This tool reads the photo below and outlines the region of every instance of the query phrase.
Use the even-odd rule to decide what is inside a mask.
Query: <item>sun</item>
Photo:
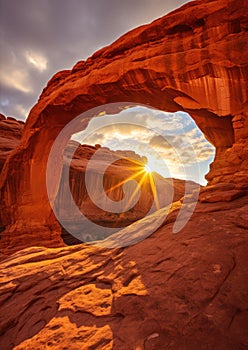
[[[128,207],[130,203],[142,185],[142,184],[146,182],[150,184],[150,186],[153,196],[155,205],[158,211],[161,208],[160,205],[156,187],[156,181],[154,175],[157,173],[153,170],[154,166],[151,167],[151,162],[146,163],[135,160],[134,159],[126,158],[128,160],[134,164],[130,169],[134,170],[133,174],[123,180],[117,184],[109,188],[106,192],[107,193],[121,186],[130,180],[137,180],[138,184],[136,188],[133,192],[131,196],[127,206]]]
[[[144,167],[145,172],[150,174],[151,172],[152,174],[152,169],[151,168],[147,163]]]

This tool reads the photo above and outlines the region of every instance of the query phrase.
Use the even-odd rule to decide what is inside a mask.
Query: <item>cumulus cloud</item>
[[[204,175],[207,171],[208,164],[213,160],[214,154],[214,147],[210,145],[191,117],[187,114],[182,112],[172,113],[167,113],[138,106],[123,111],[116,115],[105,115],[91,120],[87,129],[73,136],[73,140],[93,145],[97,143],[115,150],[123,149],[128,150],[134,150],[135,152],[148,158],[150,166],[156,171],[167,177],[191,178],[199,182],[204,183]]]
[[[150,141],[150,145],[156,149],[162,155],[170,158],[174,162],[178,162],[178,157],[182,160],[185,166],[190,166],[197,162],[203,162],[213,158],[214,152],[214,147],[208,143],[197,127],[195,125],[195,128],[187,133],[179,135],[169,135],[159,136],[155,135]],[[199,136],[194,138],[190,137],[193,132],[199,134]]]

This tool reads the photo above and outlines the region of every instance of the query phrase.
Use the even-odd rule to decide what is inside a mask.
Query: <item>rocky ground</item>
[[[244,196],[233,201],[213,203],[198,203],[194,214],[184,229],[178,234],[172,234],[174,213],[170,214],[163,226],[148,238],[137,244],[127,248],[111,249],[82,245],[53,249],[39,247],[23,249],[3,261],[1,271],[1,308],[0,325],[1,333],[0,348],[6,350],[53,349],[62,350],[91,349],[142,350],[154,349],[197,350],[201,349],[222,350],[245,350],[248,346],[247,326],[248,322],[248,253],[248,197]]]

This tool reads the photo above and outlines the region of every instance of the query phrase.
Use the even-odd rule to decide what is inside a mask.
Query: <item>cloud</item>
[[[4,72],[0,90],[0,104],[2,113],[23,119],[27,116],[15,109],[15,105],[22,105],[26,112],[34,105],[47,82],[57,71],[70,68],[78,61],[88,57],[100,48],[109,44],[129,30],[144,23],[148,23],[187,2],[187,0],[171,0],[167,1],[161,0],[128,0],[124,1],[108,0],[103,1],[95,0],[41,0],[0,0],[0,64]],[[8,105],[4,104],[6,100],[12,101]]]
[[[91,120],[86,130],[74,136],[75,140],[93,145],[97,143],[115,150],[132,150],[142,156],[146,156],[152,168],[166,177],[191,178],[204,184],[204,174],[206,173],[208,165],[213,159],[214,155],[214,147],[210,145],[191,117],[185,113],[167,113],[138,106],[121,112],[116,115],[105,115]]]
[[[175,163],[182,162],[186,166],[191,166],[192,164],[207,161],[213,159],[215,148],[211,145],[206,140],[197,127],[193,128],[195,129],[189,131],[182,135],[178,135],[174,136],[173,135],[155,136],[150,140],[150,145],[156,149],[159,153],[165,157],[169,158]],[[192,134],[196,135],[199,134],[199,136],[192,138],[191,136]]]
[[[2,69],[0,84],[0,112],[6,115],[25,120],[31,107],[35,104],[42,90],[53,74],[60,70],[69,69],[78,61],[88,57],[100,48],[109,44],[127,31],[144,23],[148,23],[187,2],[189,0],[128,0],[124,1],[108,0],[52,0],[0,0],[0,65]],[[151,111],[137,107],[123,112],[123,116],[112,116],[112,126],[107,129],[100,129],[88,137],[88,142],[93,144],[99,143],[114,149],[126,148],[150,154],[150,160],[155,158],[154,163],[157,167],[161,167],[161,156],[170,165],[176,175],[180,174],[180,166],[174,149],[178,149],[185,161],[190,165],[192,161],[190,145],[194,148],[198,162],[203,163],[212,158],[214,153],[213,147],[207,143],[200,131],[196,129],[193,120],[184,113],[168,113],[155,110]],[[101,126],[104,119],[100,116],[93,129]],[[128,125],[119,127],[115,124],[122,119]],[[152,154],[152,150],[159,154],[157,158]],[[163,141],[159,136],[166,138],[167,142]],[[134,126],[135,123],[142,126]],[[164,171],[166,175],[166,165]]]
[[[166,113],[139,106],[122,111],[116,115],[107,115],[92,119],[89,124],[87,130],[75,135],[74,139],[84,143],[94,144],[99,143],[113,149],[120,148],[125,141],[125,145],[128,149],[137,148],[140,144],[144,148],[148,147],[164,157],[170,158],[176,163],[179,158],[186,164],[190,165],[197,161],[205,161],[212,157],[214,152],[214,147],[210,145],[191,117],[187,114],[182,112],[172,113]]]
[[[28,73],[22,70],[18,69],[13,70],[7,69],[7,70],[0,72],[0,77],[2,85],[12,89],[20,91],[25,93],[29,93],[31,91]]]
[[[147,120],[147,125],[149,126],[158,132],[162,132],[160,131],[166,132],[169,134],[179,134],[184,132],[188,129],[194,127],[194,123],[192,119],[187,117],[189,116],[185,113],[181,112],[172,113],[168,113],[159,111],[154,111],[154,115]]]
[[[14,109],[16,112],[16,114],[21,116],[24,115],[22,116],[27,116],[29,111],[28,110],[24,105],[20,104],[16,104],[14,108],[16,109]]]
[[[167,135],[169,136],[166,137],[165,135],[164,137],[161,135],[155,135],[151,138],[150,143],[150,145],[155,148],[163,150],[168,150],[172,148],[171,143],[176,137]]]
[[[26,52],[25,55],[27,61],[37,69],[42,72],[43,71],[47,69],[47,64],[48,62],[46,57],[42,54],[37,53],[33,52]]]

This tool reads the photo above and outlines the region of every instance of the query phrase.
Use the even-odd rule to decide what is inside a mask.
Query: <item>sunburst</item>
[[[111,187],[107,190],[106,189],[106,193],[110,192],[126,183],[127,182],[135,179],[138,183],[136,188],[132,194],[128,202],[127,207],[129,206],[141,186],[147,181],[150,185],[155,204],[157,210],[161,209],[159,202],[156,186],[154,179],[154,175],[155,173],[152,169],[152,168],[151,164],[147,163],[142,163],[142,162],[127,158],[127,160],[134,164],[134,166],[129,167],[130,170],[134,170],[134,174],[126,178],[117,184]]]
[[[149,174],[151,174],[153,172],[151,168],[147,163],[144,167],[144,171]]]

